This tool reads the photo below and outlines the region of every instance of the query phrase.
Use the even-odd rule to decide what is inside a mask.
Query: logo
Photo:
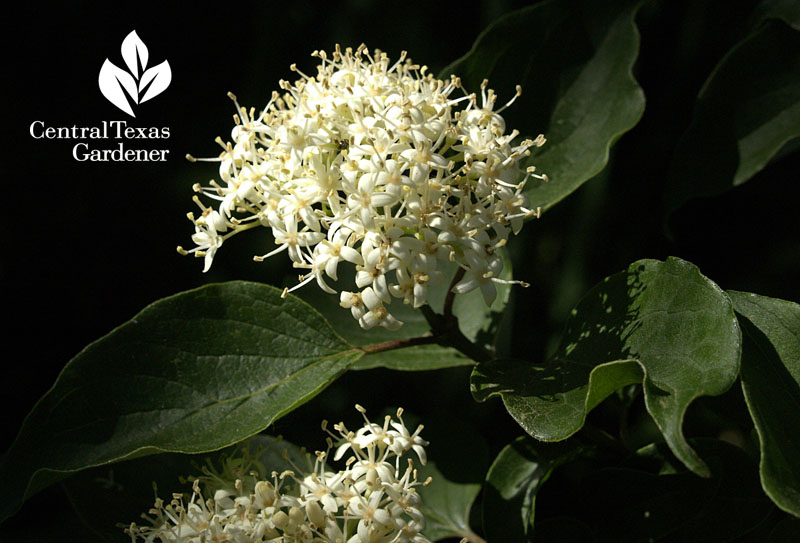
[[[124,70],[114,65],[107,57],[101,68],[98,81],[101,92],[111,103],[130,116],[135,117],[131,104],[140,104],[149,100],[163,92],[169,85],[171,81],[171,68],[166,60],[155,66],[147,68],[149,56],[148,48],[133,30],[123,41],[121,48],[122,57],[129,71]]]
[[[31,137],[37,140],[63,140],[72,142],[72,157],[79,162],[165,162],[171,150],[164,148],[155,148],[170,138],[170,126],[135,126],[124,120],[104,120],[91,126],[53,126],[45,120],[34,120],[29,129]],[[100,71],[98,82],[102,93],[113,105],[135,118],[133,107],[154,98],[167,89],[171,81],[171,68],[166,60],[157,65],[148,68],[149,53],[147,47],[133,30],[123,41],[121,48],[122,57],[129,71],[121,69],[106,59]]]

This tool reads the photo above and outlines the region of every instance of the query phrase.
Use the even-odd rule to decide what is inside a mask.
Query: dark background
[[[229,138],[235,109],[226,92],[235,91],[242,105],[263,108],[280,78],[292,79],[291,62],[310,73],[316,64],[310,53],[315,49],[332,49],[334,44],[379,47],[395,58],[403,48],[436,71],[468,51],[479,32],[491,20],[516,4],[512,1],[460,4],[456,25],[441,26],[455,8],[440,3],[408,2],[390,9],[371,2],[352,1],[343,3],[301,2],[282,3],[256,2],[244,6],[203,9],[180,6],[104,5],[80,1],[69,6],[32,6],[15,18],[14,39],[4,44],[12,62],[6,69],[13,77],[5,99],[9,113],[4,206],[8,213],[2,238],[2,298],[10,320],[3,328],[5,343],[14,354],[6,362],[16,373],[3,443],[6,447],[33,402],[48,389],[65,363],[87,344],[133,316],[146,305],[165,296],[210,282],[241,279],[280,284],[285,271],[279,258],[260,265],[252,262],[252,255],[269,247],[269,238],[232,239],[209,273],[204,275],[202,261],[176,254],[176,245],[192,248],[193,226],[184,215],[194,210],[192,185],[218,176],[215,164],[189,164],[184,155],[217,156],[219,149],[213,138]],[[36,140],[29,135],[30,124],[37,119],[52,127],[98,126],[105,120],[126,120],[129,126],[170,127],[170,139],[125,141],[126,148],[169,148],[168,162],[76,162],[72,157],[73,140]],[[96,81],[105,58],[124,67],[119,45],[133,28],[148,47],[151,66],[168,59],[174,76],[167,91],[135,108],[136,119],[131,118],[103,98]],[[116,147],[118,141],[88,141],[90,147]]]
[[[435,72],[468,51],[480,31],[495,18],[528,2],[511,1],[382,3],[352,0],[345,2],[272,2],[217,4],[204,8],[173,4],[75,2],[69,5],[22,5],[7,19],[3,42],[6,76],[5,165],[0,283],[7,322],[3,326],[6,393],[2,450],[7,449],[32,405],[51,386],[64,364],[84,347],[159,298],[211,282],[240,279],[280,284],[288,268],[279,257],[258,265],[250,257],[269,250],[269,236],[241,236],[226,243],[208,274],[202,274],[202,261],[177,255],[175,245],[190,247],[193,228],[184,213],[193,210],[191,185],[217,176],[215,165],[187,163],[183,155],[216,156],[215,136],[229,137],[234,109],[225,93],[235,91],[242,105],[262,108],[280,78],[294,79],[287,66],[295,61],[306,74],[315,68],[311,50],[366,43],[396,57],[402,49]],[[510,241],[517,276],[533,286],[515,293],[514,314],[508,319],[513,351],[540,360],[553,347],[568,311],[591,285],[638,259],[678,256],[692,262],[721,286],[793,300],[800,300],[800,244],[797,225],[798,161],[796,155],[774,163],[743,186],[716,197],[689,202],[665,223],[661,198],[670,149],[689,123],[693,100],[710,70],[740,37],[753,2],[656,2],[640,13],[641,51],[635,75],[647,94],[647,108],[642,121],[616,144],[608,169]],[[466,370],[451,370],[422,378],[379,370],[345,377],[299,416],[314,420],[327,409],[349,409],[349,399],[372,383],[393,383],[390,393],[358,400],[375,410],[400,403],[420,413],[440,404],[442,413],[456,409],[489,439],[490,454],[521,432],[496,404],[478,407],[469,399]],[[71,158],[74,141],[32,139],[29,124],[39,119],[49,126],[98,126],[103,120],[124,120],[131,126],[170,127],[169,140],[126,141],[125,146],[170,149],[166,163],[79,163]],[[106,57],[121,67],[120,43],[133,28],[149,48],[151,67],[167,58],[173,71],[172,85],[162,94],[135,109],[136,119],[129,118],[100,95],[96,77]],[[67,516],[57,487],[37,496],[3,529],[13,542],[44,505]],[[276,431],[291,433],[292,419],[277,424]],[[92,146],[114,145],[118,142],[89,141]]]

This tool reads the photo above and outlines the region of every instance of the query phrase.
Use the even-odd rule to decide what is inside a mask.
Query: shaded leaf
[[[620,0],[599,3],[586,0],[548,0],[509,14],[489,26],[479,37],[470,52],[444,69],[442,75],[456,74],[469,92],[478,92],[482,79],[487,78],[502,102],[514,95],[516,85],[521,84],[525,93],[509,110],[509,130],[518,129],[523,136],[533,137],[542,132],[548,141],[528,162],[550,177],[549,184],[532,178],[525,189],[532,204],[546,209],[557,203],[603,169],[608,161],[610,148],[616,140],[638,122],[644,110],[644,94],[631,74],[638,52],[640,38],[633,19],[641,2]]]
[[[689,404],[698,396],[722,394],[735,380],[739,369],[740,333],[730,300],[712,281],[702,275],[694,265],[676,258],[665,261],[643,260],[634,263],[626,270],[609,277],[589,291],[573,311],[556,355],[545,365],[519,360],[497,360],[477,365],[471,377],[473,394],[480,401],[495,395],[501,396],[508,411],[530,435],[543,441],[563,440],[582,428],[587,413],[613,391],[628,384],[643,383],[645,404],[673,452],[687,467],[699,474],[708,475],[708,468],[687,443],[682,433],[682,421]]]
[[[791,140],[800,136],[800,32],[778,20],[769,20],[733,48],[717,65],[700,91],[691,124],[678,142],[669,172],[666,198],[669,212],[689,199],[717,194],[746,181],[761,170]]]
[[[730,291],[729,295],[733,301],[743,332],[744,339],[741,370],[742,389],[759,437],[761,453],[760,472],[762,485],[765,491],[781,509],[800,517],[800,334],[800,305],[792,302],[746,293]]]
[[[281,290],[254,283],[236,282],[207,286],[160,300],[103,338],[90,345],[69,362],[50,391],[34,407],[0,467],[8,498],[3,504],[2,519],[14,513],[28,496],[73,471],[163,451],[197,453],[222,448],[259,432],[281,416],[314,396],[357,360],[361,353],[344,342],[310,306],[295,298],[281,299]]]
[[[583,520],[591,525],[598,541],[620,543],[650,541],[663,541],[709,543],[730,541],[754,529],[773,510],[770,503],[760,490],[754,461],[741,450],[727,443],[714,440],[696,440],[691,443],[709,464],[711,477],[707,479],[700,478],[689,472],[657,474],[635,469],[607,468],[592,472],[581,483],[582,490],[576,504]],[[669,454],[666,447],[649,446],[642,453],[656,458]]]
[[[429,540],[434,541],[451,537],[463,538],[472,533],[469,524],[469,516],[471,507],[481,487],[480,483],[461,483],[448,480],[438,470],[433,462],[428,462],[426,466],[420,468],[420,480],[430,477],[433,479],[429,485],[420,490],[422,501],[420,508],[426,519],[426,527],[423,533]]]
[[[454,299],[453,314],[458,317],[460,329],[466,338],[493,352],[496,344],[498,331],[503,314],[510,298],[512,286],[505,284],[495,283],[497,295],[491,306],[487,307],[480,289],[463,294],[456,295]],[[505,280],[513,279],[512,264],[508,251],[502,247],[498,252],[502,258],[504,266],[499,278]]]
[[[429,485],[418,488],[422,502],[421,509],[426,518],[426,527],[422,533],[432,541],[450,537],[460,538],[469,536],[473,530],[469,523],[473,503],[479,493],[489,462],[488,447],[479,431],[471,425],[469,417],[454,417],[452,411],[439,410],[425,418],[425,434],[431,443],[427,448],[428,462],[425,466],[419,466],[419,480],[424,481],[428,476],[432,479]]]
[[[484,530],[489,541],[523,541],[530,537],[533,531],[536,497],[541,487],[549,477],[553,470],[579,453],[578,449],[567,443],[546,443],[536,442],[526,436],[515,440],[504,448],[497,457],[487,473],[482,500],[482,514]]]

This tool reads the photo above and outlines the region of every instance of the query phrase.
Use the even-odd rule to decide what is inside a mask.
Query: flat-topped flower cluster
[[[487,305],[492,303],[503,264],[497,251],[528,217],[538,216],[540,210],[531,208],[522,190],[531,176],[546,180],[531,167],[523,171],[519,163],[530,154],[529,148],[544,144],[543,136],[514,145],[517,130],[506,133],[506,124],[500,113],[518,97],[522,89],[504,106],[495,110],[496,94],[483,83],[481,93],[450,97],[462,85],[456,76],[442,82],[404,56],[392,65],[386,54],[362,46],[355,50],[337,48],[331,56],[320,50],[312,54],[320,60],[316,75],[310,77],[291,65],[301,78],[293,84],[281,80],[282,95],[276,91],[260,114],[237,105],[237,113],[230,143],[217,139],[223,150],[218,158],[202,160],[218,161],[221,183],[212,180],[209,186],[195,185],[195,191],[219,203],[214,209],[195,199],[203,213],[189,216],[195,226],[194,249],[178,251],[204,257],[206,272],[223,241],[236,233],[259,226],[270,228],[277,248],[256,258],[257,262],[285,250],[296,268],[304,270],[298,284],[284,293],[313,281],[325,292],[336,293],[329,283],[337,280],[340,263],[355,266],[355,285],[341,290],[339,304],[349,309],[364,329],[380,325],[393,330],[402,324],[386,308],[395,297],[416,308],[428,303],[429,286],[443,280],[442,262],[454,262],[466,272],[453,290],[460,294],[480,287]]]
[[[425,528],[425,518],[419,507],[417,472],[409,458],[403,466],[403,456],[413,449],[422,464],[426,462],[425,447],[428,443],[420,437],[421,425],[411,434],[402,419],[402,408],[397,411],[396,419],[387,416],[383,425],[370,422],[361,406],[355,406],[364,415],[365,423],[357,432],[349,431],[342,422],[334,426],[338,435],[322,427],[340,442],[333,459],[338,460],[349,454],[343,471],[330,471],[327,460],[334,443],[330,439],[328,452],[317,451],[315,463],[309,473],[298,471],[272,472],[270,480],[258,458],[244,450],[238,455],[227,459],[220,471],[207,467],[204,475],[193,480],[192,494],[188,500],[181,494],[174,494],[169,504],[158,499],[145,517],[151,526],[130,525],[126,530],[133,542],[160,543],[208,543],[212,542],[259,543],[430,543],[420,532]]]

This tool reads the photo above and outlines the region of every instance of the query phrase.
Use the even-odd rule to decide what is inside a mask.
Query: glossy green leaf
[[[800,304],[743,292],[729,292],[743,331],[743,348],[741,376],[744,395],[759,437],[761,453],[760,470],[762,487],[775,503],[786,511],[800,517]]]
[[[94,532],[97,541],[120,542],[129,540],[120,525],[127,526],[132,522],[143,525],[140,515],[153,506],[155,485],[159,497],[166,500],[174,493],[191,495],[191,482],[185,482],[187,478],[202,475],[201,468],[209,465],[218,471],[226,457],[241,457],[240,447],[245,447],[262,466],[251,466],[266,479],[272,471],[280,472],[294,468],[292,464],[305,467],[310,461],[300,448],[284,440],[264,435],[255,435],[242,444],[209,454],[191,455],[166,453],[122,462],[109,466],[103,466],[85,470],[65,480],[63,485],[76,512],[86,526]],[[284,458],[284,451],[291,462]]]
[[[768,20],[733,48],[717,65],[700,91],[691,124],[679,141],[669,171],[666,197],[669,210],[675,209],[691,198],[713,195],[745,182],[762,169],[791,140],[800,136],[800,32],[780,20]]]
[[[722,441],[710,440],[695,440],[692,444],[708,463],[711,478],[700,478],[687,471],[675,473],[659,474],[638,469],[609,468],[593,471],[582,482],[575,501],[575,509],[583,520],[591,526],[599,542],[636,543],[644,541],[661,541],[719,543],[731,541],[753,530],[773,509],[769,501],[760,490],[754,461],[740,449]],[[651,445],[643,452],[656,458],[670,453]]]
[[[481,486],[478,482],[455,482],[447,479],[437,468],[433,462],[428,462],[426,466],[420,468],[420,481],[431,476],[431,483],[419,491],[422,498],[420,509],[426,517],[426,527],[423,533],[429,540],[434,541],[451,537],[460,538],[467,537],[472,533],[469,523],[470,510],[474,501],[480,490]]]
[[[65,367],[53,388],[35,405],[0,467],[8,498],[3,502],[2,519],[13,513],[28,496],[71,472],[124,459],[166,451],[196,453],[222,448],[259,432],[281,416],[314,396],[356,361],[362,353],[342,340],[316,311],[297,298],[281,299],[281,290],[254,283],[238,282],[207,286],[173,296],[150,305],[130,321],[84,349]]]
[[[313,285],[299,291],[300,296],[323,314],[338,333],[353,345],[361,346],[430,335],[430,327],[420,311],[395,298],[388,309],[395,317],[404,323],[398,331],[392,331],[379,327],[367,330],[362,329],[347,309],[339,307],[339,298],[335,295],[325,293]],[[461,331],[469,340],[478,342],[489,349],[493,348],[503,311],[509,300],[511,289],[509,285],[498,284],[496,298],[491,307],[487,307],[479,290],[456,296],[452,311],[458,319]],[[367,369],[382,367],[398,370],[414,371],[431,370],[473,364],[472,360],[455,349],[435,344],[430,344],[364,355],[352,369]],[[430,290],[429,301],[434,311],[441,313],[448,285],[457,268],[454,264],[443,265],[446,280]],[[339,274],[338,287],[344,290],[355,290],[353,275],[343,269]],[[500,279],[512,279],[511,263],[507,250],[503,249],[499,252],[505,264]]]
[[[509,14],[495,22],[481,34],[470,52],[444,69],[442,75],[456,74],[469,92],[479,92],[481,81],[486,77],[497,92],[500,104],[514,95],[516,84],[523,85],[523,94],[508,111],[508,130],[518,129],[523,136],[533,137],[542,132],[548,141],[528,162],[550,178],[549,184],[532,178],[525,190],[532,205],[548,209],[603,169],[608,161],[610,148],[619,137],[637,124],[644,110],[644,95],[631,73],[638,54],[639,38],[634,18],[640,2],[620,0],[599,3],[586,0],[548,0]]]
[[[497,457],[487,473],[482,500],[482,514],[484,530],[489,541],[525,541],[533,532],[536,496],[541,487],[549,477],[553,470],[576,455],[580,450],[564,442],[558,443],[546,443],[536,442],[528,437],[523,437],[515,440],[504,448]]]
[[[729,298],[693,265],[675,257],[666,261],[644,260],[636,262],[624,271],[609,277],[589,291],[573,312],[555,356],[546,364],[515,360],[498,360],[477,365],[471,377],[473,394],[479,401],[497,395],[501,396],[509,412],[529,434],[543,441],[563,440],[582,428],[587,413],[614,390],[629,384],[642,383],[646,406],[675,455],[688,467],[699,474],[708,476],[708,468],[687,443],[682,432],[682,421],[689,404],[700,395],[720,395],[732,385],[738,374],[741,337]]]

